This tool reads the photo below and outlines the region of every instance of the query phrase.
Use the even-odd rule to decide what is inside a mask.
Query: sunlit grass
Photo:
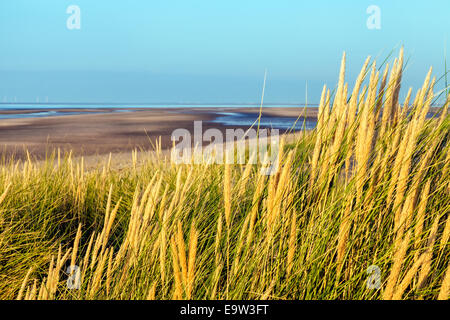
[[[324,88],[320,105],[317,128],[285,146],[280,154],[281,164],[278,172],[271,176],[260,175],[260,165],[173,164],[157,152],[158,160],[150,159],[139,165],[131,158],[129,168],[116,170],[107,163],[97,169],[85,170],[83,161],[55,155],[44,163],[5,161],[0,172],[0,297],[4,299],[346,299],[448,299],[450,294],[450,229],[449,130],[448,101],[435,117],[427,118],[433,98],[434,81],[429,73],[421,89],[400,104],[398,100],[403,66],[403,51],[391,68],[379,73],[373,63],[367,60],[351,94],[345,80],[345,56],[342,63],[339,84],[333,96]],[[380,289],[367,287],[369,265],[380,269]],[[71,277],[80,276],[80,289],[70,289],[67,284],[69,265],[80,267]]]

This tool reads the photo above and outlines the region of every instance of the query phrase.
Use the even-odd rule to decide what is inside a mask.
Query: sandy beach
[[[194,121],[203,120],[203,129],[216,128],[224,132],[229,126],[213,121],[220,115],[228,112],[246,114],[252,119],[257,120],[259,113],[259,107],[227,108],[193,108],[186,109],[181,108],[165,109],[141,109],[137,108],[125,110],[109,109],[51,109],[60,113],[65,113],[83,112],[83,114],[47,117],[6,119],[0,119],[0,156],[20,158],[25,157],[27,149],[35,159],[42,159],[49,153],[58,148],[64,152],[73,151],[75,155],[91,156],[113,153],[126,153],[135,149],[146,150],[153,150],[155,141],[161,137],[162,149],[171,148],[172,144],[170,137],[173,131],[178,128],[183,128],[193,132]],[[264,107],[263,116],[275,119],[280,118],[284,119],[289,118],[294,120],[305,112],[305,108],[301,107],[278,108],[274,107]],[[2,110],[0,114],[24,114],[36,112],[36,110],[22,110],[18,111]],[[308,108],[306,112],[306,119],[315,119],[317,115],[317,108]],[[249,127],[235,125],[232,127],[246,129]],[[48,110],[39,110],[43,112]]]

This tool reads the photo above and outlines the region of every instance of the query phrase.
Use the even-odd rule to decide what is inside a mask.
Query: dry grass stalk
[[[296,222],[297,218],[297,214],[295,210],[296,209],[292,209],[291,216],[291,222],[289,240],[288,246],[287,263],[287,270],[288,276],[291,272],[293,267],[293,261],[295,253],[297,246],[296,241],[297,243],[297,224]]]
[[[432,258],[433,254],[433,248],[436,240],[439,223],[439,217],[436,217],[431,228],[429,237],[428,238],[426,250],[425,249],[423,263],[420,265],[421,267],[418,280],[418,289],[422,289],[425,285],[425,281],[426,281],[431,269]]]
[[[401,271],[408,247],[410,239],[410,231],[403,239],[397,239],[397,241],[394,245],[395,251],[393,258],[393,265],[387,281],[387,284],[383,294],[383,299],[388,300],[392,299],[397,282]]]
[[[438,300],[446,300],[450,299],[450,265],[449,265],[446,272],[441,285],[440,291],[438,296]]]
[[[224,203],[225,221],[228,229],[230,227],[231,221],[231,202],[232,204],[231,195],[231,165],[229,164],[225,164],[224,179]]]

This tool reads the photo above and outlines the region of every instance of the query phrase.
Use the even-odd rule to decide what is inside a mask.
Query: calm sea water
[[[313,129],[316,125],[316,121],[307,119],[303,123],[303,118],[298,119],[290,117],[277,117],[265,116],[263,115],[260,120],[260,126],[279,129],[294,129],[297,131],[302,129],[304,124],[306,129],[309,130]],[[257,124],[254,113],[253,115],[244,113],[234,112],[218,112],[218,117],[211,122],[220,123],[229,126],[235,126],[237,125],[247,127],[251,127],[256,128]]]
[[[175,105],[133,105],[82,104],[78,105],[74,104],[67,105],[63,104],[58,105],[54,104],[49,105],[41,104],[0,104],[0,111],[5,110],[12,111],[17,110],[17,113],[0,114],[0,120],[5,119],[30,118],[49,117],[83,114],[96,114],[108,112],[107,111],[89,111],[89,109],[111,109],[115,112],[129,112],[134,108],[147,108],[151,109],[160,108],[168,109],[179,108],[230,108],[253,107],[257,107],[257,105],[184,105],[177,104]],[[295,127],[295,130],[300,130],[304,124],[307,130],[315,127],[316,122],[312,120],[307,120],[303,123],[303,119],[298,120],[291,117],[283,117],[263,116],[260,122],[260,126],[281,129],[290,129]],[[217,112],[217,118],[211,122],[218,123],[228,126],[252,126],[255,121],[255,115],[253,115],[237,112]],[[265,105],[269,107],[298,107],[298,105]],[[65,111],[63,109],[88,109],[87,111]],[[24,110],[30,110],[33,112],[23,113],[20,112]]]

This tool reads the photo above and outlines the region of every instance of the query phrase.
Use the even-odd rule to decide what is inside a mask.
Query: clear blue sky
[[[418,88],[431,64],[437,76],[444,74],[444,48],[447,40],[447,60],[450,61],[450,18],[450,0],[418,1],[382,0],[320,0],[310,1],[288,0],[215,0],[69,0],[0,0],[0,102],[5,98],[10,102],[15,95],[19,101],[36,101],[36,97],[49,97],[49,101],[87,102],[257,102],[260,98],[264,69],[268,70],[266,101],[296,103],[305,101],[305,83],[308,82],[308,98],[310,102],[317,102],[323,82],[333,87],[337,81],[339,63],[343,50],[348,53],[348,80],[353,81],[367,55],[378,56],[380,62],[393,50],[403,45],[410,60],[405,77],[405,85]],[[81,7],[81,30],[70,30],[66,28],[67,8],[71,4]],[[368,6],[374,4],[381,8],[381,30],[369,30],[366,25]]]

